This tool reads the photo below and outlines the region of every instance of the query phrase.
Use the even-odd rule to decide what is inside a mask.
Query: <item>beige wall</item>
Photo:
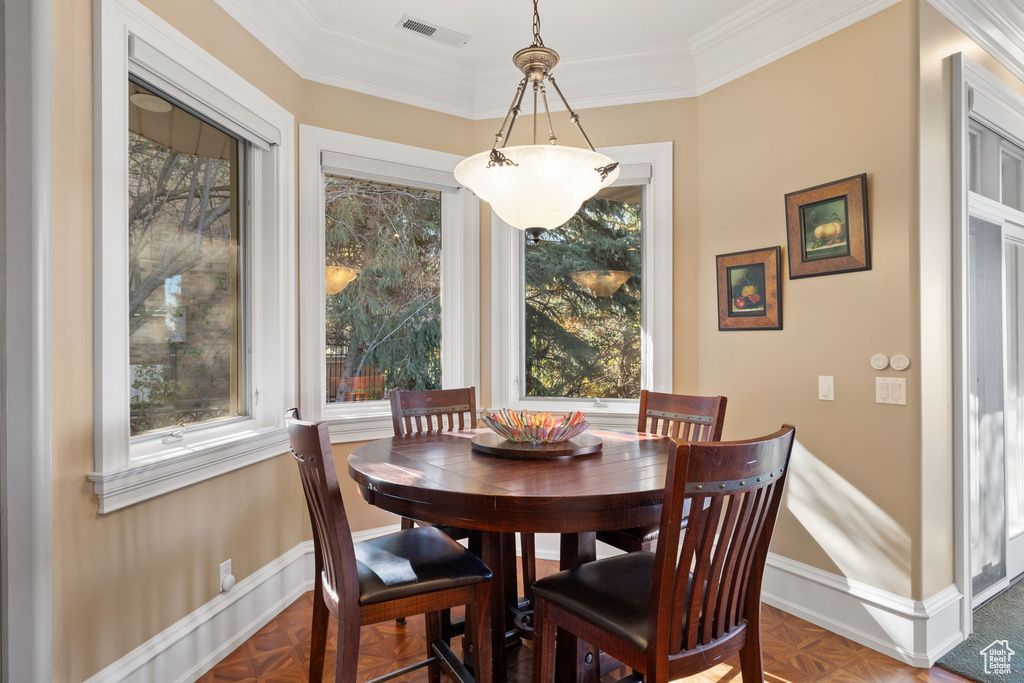
[[[917,306],[910,267],[914,246],[911,228],[915,220],[914,98],[916,73],[913,3],[905,1],[698,98],[698,326],[700,391],[730,396],[725,437],[746,437],[773,431],[784,421],[798,426],[798,444],[773,552],[907,597],[912,594],[911,541],[918,533],[916,474],[920,419],[919,362],[900,375],[908,377],[908,406],[884,406],[873,403],[875,375],[867,360],[875,352],[915,354]],[[724,253],[780,245],[787,256],[784,194],[864,172],[868,173],[872,270],[796,280],[782,279],[783,331],[719,332],[717,326],[715,255]],[[835,376],[835,402],[817,400],[817,375]]]
[[[698,98],[581,111],[584,126],[599,146],[671,140],[674,144],[674,389],[730,396],[726,438],[768,433],[784,421],[798,425],[799,444],[787,500],[773,548],[781,555],[918,600],[952,582],[949,347],[949,301],[948,131],[949,55],[963,48],[1024,93],[1023,87],[921,0],[908,0]],[[231,556],[236,577],[243,578],[309,536],[304,505],[289,457],[280,457],[102,517],[85,474],[92,469],[92,176],[91,1],[54,0],[54,217],[54,528],[54,680],[77,681],[88,677],[217,595],[216,564]],[[869,173],[873,270],[783,282],[784,331],[718,332],[714,263],[716,254],[777,245],[786,246],[783,194],[863,172]],[[143,0],[145,4],[308,124],[461,154],[489,147],[499,121],[471,121],[301,80],[210,0]],[[908,407],[874,405],[874,376],[866,359],[877,352],[910,354]],[[490,405],[489,211],[481,220],[481,406]],[[343,493],[355,530],[393,523],[393,516],[364,504],[349,479],[342,476]],[[836,376],[836,402],[816,400],[818,374]],[[557,131],[563,144],[580,144],[559,114]],[[356,443],[335,446],[340,472]]]
[[[231,557],[235,576],[240,580],[309,537],[308,521],[293,463],[285,455],[101,517],[97,512],[97,500],[84,476],[93,469],[92,436],[92,2],[88,0],[54,0],[53,167],[60,170],[53,178],[54,352],[53,488],[54,512],[54,681],[83,681],[217,595],[217,564]],[[468,153],[473,136],[469,122],[450,116],[303,81],[210,0],[147,0],[143,3],[294,114],[299,122],[456,153]],[[394,523],[395,517],[366,505],[347,476],[341,479],[353,528],[362,529]],[[340,472],[345,472],[344,459],[355,443],[336,447]]]

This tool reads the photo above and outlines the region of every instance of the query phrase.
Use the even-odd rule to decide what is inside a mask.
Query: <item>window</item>
[[[441,193],[325,174],[325,342],[328,403],[384,399],[393,389],[410,390],[440,389],[441,385],[440,337],[441,333],[440,286],[441,254]]]
[[[977,120],[973,120],[969,123],[967,178],[969,191],[1016,210],[1024,210],[1024,148],[1015,142],[1013,132],[1002,132]]]
[[[243,324],[239,209],[239,140],[140,83],[129,81],[128,170],[128,297],[129,363],[131,367],[130,429],[132,438],[247,414]]]
[[[610,398],[639,398],[641,382],[642,185],[608,188],[584,203],[574,218],[561,227],[547,232],[539,242],[525,244],[524,394],[529,397]]]
[[[574,218],[558,229],[548,231],[537,244],[528,243],[523,232],[511,228],[492,213],[492,401],[495,406],[561,411],[584,410],[592,422],[605,427],[635,427],[636,400],[642,388],[671,392],[671,316],[655,314],[671,309],[672,271],[672,143],[656,143],[618,147],[601,150],[622,164],[618,182],[583,204]]]
[[[1001,147],[1001,203],[1019,211],[1024,210],[1024,163],[1024,149],[1023,149],[1007,141]]]
[[[303,413],[313,419],[327,420],[335,441],[375,438],[392,434],[388,397],[391,391],[463,387],[478,384],[478,248],[478,200],[455,182],[452,170],[462,157],[303,125],[300,130],[301,261]]]
[[[293,364],[296,331],[293,316],[293,116],[134,0],[102,0],[98,6],[96,105],[97,109],[95,227],[95,471],[89,475],[100,500],[101,514],[282,453],[288,447],[283,412],[294,403]]]

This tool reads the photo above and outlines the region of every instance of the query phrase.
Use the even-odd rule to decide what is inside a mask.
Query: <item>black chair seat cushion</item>
[[[533,594],[590,622],[602,629],[629,641],[645,652],[648,646],[648,623],[655,554],[651,552],[635,552],[583,564],[576,568],[560,572],[536,581],[533,585]]]
[[[625,545],[637,545],[658,540],[660,525],[654,524],[649,526],[637,527],[628,529],[601,531],[597,532],[597,540],[607,543],[616,547],[621,548]]]
[[[659,535],[660,524],[655,523],[650,525],[619,530],[601,531],[597,532],[597,540],[621,549],[627,549],[639,546],[644,543],[657,542]],[[682,530],[686,528],[690,504],[690,500],[684,501],[683,521],[681,525]]]
[[[406,598],[418,595],[480,583],[491,578],[492,572],[478,557],[434,527],[417,527],[354,544],[360,590],[360,605],[366,605]]]

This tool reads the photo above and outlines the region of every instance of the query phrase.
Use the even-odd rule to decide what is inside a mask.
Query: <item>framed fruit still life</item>
[[[790,272],[790,279],[871,269],[870,254],[867,189],[867,174],[860,175],[787,194],[785,198]]]
[[[780,247],[776,247],[717,255],[719,330],[749,330],[758,329],[777,330],[782,329],[781,283],[780,264]]]

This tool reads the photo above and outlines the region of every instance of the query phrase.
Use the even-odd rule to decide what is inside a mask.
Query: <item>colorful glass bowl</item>
[[[530,413],[527,409],[520,412],[503,409],[490,415],[485,411],[480,418],[483,423],[498,435],[510,441],[522,443],[556,443],[568,440],[584,432],[589,426],[584,413],[578,411],[558,419],[547,412]]]

